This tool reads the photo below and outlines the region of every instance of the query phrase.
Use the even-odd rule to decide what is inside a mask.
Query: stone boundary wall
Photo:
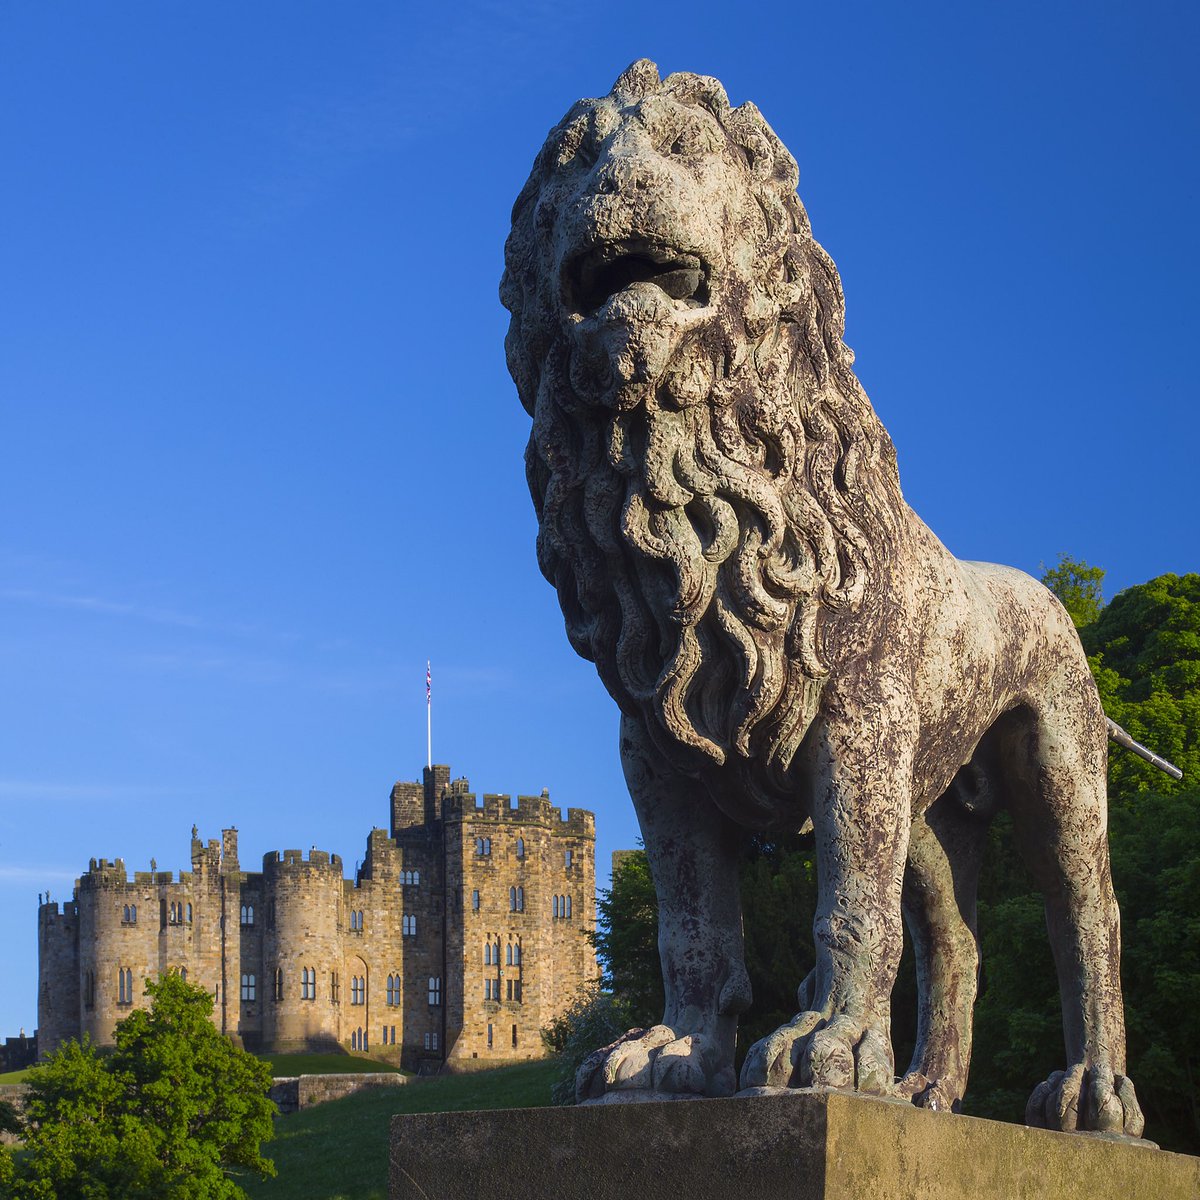
[[[360,1072],[342,1074],[310,1075],[274,1078],[269,1095],[279,1108],[281,1114],[291,1113],[350,1095],[369,1088],[399,1086],[407,1084],[415,1078],[391,1072]]]
[[[0,1085],[0,1100],[5,1100],[13,1103],[19,1113],[23,1115],[28,1087],[22,1083]],[[20,1139],[14,1134],[0,1133],[0,1144],[9,1145],[16,1145]]]

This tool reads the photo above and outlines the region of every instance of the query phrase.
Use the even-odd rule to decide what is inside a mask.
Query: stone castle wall
[[[320,850],[267,853],[260,873],[240,870],[235,828],[204,844],[193,829],[191,872],[126,872],[123,861],[93,860],[67,905],[44,904],[39,911],[39,1053],[43,1058],[65,1040],[86,1033],[99,1045],[111,1043],[116,1023],[137,1006],[145,1006],[144,982],[174,969],[213,994],[215,1025],[249,1049],[283,1051],[342,1048],[418,1069],[434,1069],[445,1061],[473,1065],[541,1056],[540,1030],[597,972],[594,954],[582,932],[595,925],[594,817],[580,809],[561,814],[547,797],[473,796],[465,779],[451,783],[449,768],[439,764],[418,783],[397,783],[391,794],[391,828],[371,830],[362,864],[353,880],[344,879],[341,858]]]

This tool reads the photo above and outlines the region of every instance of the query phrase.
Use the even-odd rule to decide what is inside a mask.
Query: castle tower
[[[63,1042],[80,1036],[83,999],[80,990],[81,976],[79,960],[79,927],[77,905],[72,900],[63,904],[61,912],[57,902],[45,901],[38,908],[38,950],[39,954],[38,1019],[37,1031],[39,1056],[44,1059]]]
[[[331,1048],[340,1040],[340,1007],[345,998],[342,980],[344,971],[340,932],[346,920],[341,857],[313,849],[306,860],[299,850],[270,853],[263,858],[262,901],[265,907],[265,925],[262,932],[262,977],[247,969],[239,973],[238,983],[242,1016],[248,1029],[256,1021],[262,1047],[278,1051]],[[253,973],[255,977],[251,996],[248,978]]]

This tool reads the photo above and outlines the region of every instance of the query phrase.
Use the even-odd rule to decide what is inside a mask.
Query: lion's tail
[[[1106,718],[1109,737],[1118,744],[1131,751],[1165,772],[1176,780],[1181,780],[1183,776],[1181,769],[1153,752],[1143,745],[1132,738],[1130,734],[1110,718]]]

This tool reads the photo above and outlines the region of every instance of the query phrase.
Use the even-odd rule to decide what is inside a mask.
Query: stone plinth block
[[[1200,1159],[1094,1136],[1055,1133],[837,1093],[794,1092],[790,1094],[717,1100],[396,1116],[391,1127],[390,1200],[469,1200],[511,1193],[532,1200],[925,1200],[1193,1200],[1200,1195]]]

